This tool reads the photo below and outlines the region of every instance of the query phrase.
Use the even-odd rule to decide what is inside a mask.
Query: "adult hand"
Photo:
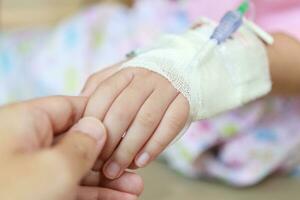
[[[90,170],[102,149],[105,143],[106,137],[106,132],[104,127],[100,121],[94,118],[89,117],[80,119],[84,111],[88,99],[84,97],[50,97],[11,105],[0,108],[0,199],[5,200],[30,200],[34,199],[43,200],[69,200],[73,199],[84,200],[109,200],[122,199],[129,200],[136,199],[141,192],[143,185],[140,178],[136,174],[127,173],[118,179],[113,181],[104,180],[99,178],[98,174],[91,173]],[[57,137],[61,137],[55,144],[53,140]]]

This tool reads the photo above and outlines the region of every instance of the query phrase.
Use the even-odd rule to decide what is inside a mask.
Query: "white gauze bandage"
[[[210,117],[217,114],[242,105],[266,94],[271,90],[271,84],[269,70],[269,65],[265,46],[260,38],[269,38],[270,43],[272,39],[268,34],[262,31],[256,26],[248,21],[229,39],[222,44],[217,45],[210,37],[216,27],[216,23],[206,19],[202,19],[203,24],[198,28],[188,31],[181,35],[166,35],[161,38],[150,47],[141,51],[138,55],[123,64],[121,68],[136,67],[145,68],[161,75],[170,81],[176,89],[182,93],[188,100],[190,105],[190,120],[195,121]]]

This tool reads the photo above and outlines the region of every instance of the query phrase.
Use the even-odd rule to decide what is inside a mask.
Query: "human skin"
[[[273,36],[275,41],[273,45],[267,46],[267,50],[269,58],[270,64],[270,69],[273,85],[272,94],[279,95],[287,95],[291,96],[300,94],[300,42],[296,39],[286,34],[282,33],[274,33]]]
[[[140,177],[132,173],[126,173],[118,179],[111,181],[99,176],[96,172],[92,173],[91,169],[99,154],[102,150],[107,137],[105,128],[99,120],[94,118],[81,118],[87,102],[87,98],[83,97],[61,97],[50,97],[19,103],[8,105],[0,108],[0,139],[1,143],[0,148],[0,199],[19,200],[30,200],[34,199],[45,200],[113,200],[121,199],[130,200],[136,200],[143,189],[143,184]]]

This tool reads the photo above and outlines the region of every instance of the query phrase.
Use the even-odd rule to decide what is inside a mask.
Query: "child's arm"
[[[277,34],[273,34],[275,41],[274,45],[267,47],[268,54],[270,62],[270,67],[273,84],[273,88],[272,93],[282,95],[289,95],[300,94],[300,42],[297,40],[285,34],[279,33],[275,33]]]

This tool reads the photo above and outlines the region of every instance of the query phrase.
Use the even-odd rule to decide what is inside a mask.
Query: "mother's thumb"
[[[80,181],[92,167],[98,156],[102,150],[106,140],[106,131],[104,125],[98,119],[91,117],[86,117],[81,119],[78,123],[73,126],[59,143],[54,147],[53,151],[57,151],[55,152],[62,157],[64,163],[67,164],[67,169],[72,176],[76,181]]]

